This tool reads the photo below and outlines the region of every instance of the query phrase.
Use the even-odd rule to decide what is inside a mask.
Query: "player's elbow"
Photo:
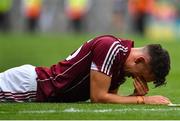
[[[105,96],[99,95],[94,95],[92,96],[91,94],[91,98],[90,98],[92,103],[107,103],[106,100]]]
[[[100,100],[99,99],[95,97],[92,97],[90,98],[92,103],[100,103]]]

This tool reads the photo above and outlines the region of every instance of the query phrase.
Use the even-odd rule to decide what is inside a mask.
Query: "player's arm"
[[[171,102],[168,99],[162,96],[151,96],[143,97],[143,100],[138,98],[137,96],[120,96],[116,94],[110,93],[109,94],[109,89],[111,81],[111,77],[108,76],[102,73],[97,71],[91,70],[90,77],[90,97],[92,102],[99,103],[113,103],[130,104],[144,103],[149,104],[168,104]]]
[[[92,102],[101,103],[132,103],[136,104],[137,102],[137,97],[133,96],[129,97],[117,96],[119,95],[107,92],[109,91],[109,89],[111,81],[111,77],[108,76],[102,73],[97,71],[91,70],[90,83],[90,92],[91,100]]]

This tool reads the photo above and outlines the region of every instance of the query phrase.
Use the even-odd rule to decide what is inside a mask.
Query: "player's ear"
[[[142,56],[140,56],[136,58],[135,61],[136,64],[143,63],[145,63],[145,58]]]

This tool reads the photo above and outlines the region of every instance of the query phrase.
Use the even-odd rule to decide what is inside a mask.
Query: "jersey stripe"
[[[118,51],[119,45],[117,45],[113,50],[108,58],[105,69],[105,73],[107,73],[107,72],[111,66],[110,63],[111,65],[110,61],[111,62],[113,57],[117,55],[114,54]]]
[[[54,77],[50,77],[45,79],[40,80],[42,79],[37,79],[37,81],[42,81],[40,82],[51,80],[51,79],[56,80],[58,77],[63,75],[69,71],[79,63],[85,59],[87,58],[85,57],[87,57],[91,54],[91,50],[90,52],[85,55],[85,56],[75,63],[70,67],[62,73],[61,73],[57,75],[53,78]]]
[[[0,92],[0,102],[7,101],[13,101],[18,102],[31,101],[29,100],[34,101],[36,100],[36,91],[29,91],[31,92],[18,93],[4,92]]]
[[[65,71],[62,73],[61,73],[54,78],[55,81],[58,77],[63,75],[70,70],[79,63],[85,59],[87,58],[85,57],[87,57],[91,54],[91,50],[90,52],[85,55],[85,56],[75,63],[69,68]]]
[[[120,50],[123,51],[124,51],[124,49],[120,47],[123,47],[121,45],[117,45],[113,51],[110,57],[109,58],[108,62],[106,67],[107,67],[105,71],[109,76],[109,74],[110,70],[112,65],[113,65],[113,61],[114,61],[116,56]]]
[[[128,51],[128,47],[126,47],[122,46],[119,42],[114,42],[111,46],[109,50],[103,63],[103,65],[101,69],[101,71],[107,74],[108,75],[109,75],[111,67],[113,64],[113,62],[116,56],[120,50],[124,52],[127,52]]]
[[[111,46],[106,56],[102,66],[101,71],[104,72],[105,67],[110,54],[111,54],[111,52],[114,47],[117,43],[120,43],[118,42],[114,42]]]
[[[120,49],[118,48],[115,53],[112,57],[111,61],[110,59],[110,64],[107,65],[109,65],[107,71],[108,76],[110,72],[110,70],[112,65],[114,60],[115,60],[115,58],[118,53]]]
[[[119,48],[118,48],[112,58],[108,68],[107,73],[109,75],[112,64],[113,66],[113,60],[114,62],[116,55],[120,52],[118,51],[123,51],[125,49]]]

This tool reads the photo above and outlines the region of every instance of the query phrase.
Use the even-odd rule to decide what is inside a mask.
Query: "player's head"
[[[162,48],[160,44],[150,44],[144,47],[147,48],[149,56],[150,56],[150,60],[149,64],[152,72],[155,76],[155,80],[154,83],[156,87],[160,86],[166,83],[166,79],[165,79],[169,72],[170,68],[170,58],[168,52],[164,49]]]
[[[165,78],[168,74],[170,69],[170,58],[168,52],[164,49],[158,44],[150,44],[146,46],[141,48],[132,48],[129,56],[125,64],[125,72],[126,72],[128,76],[136,77],[137,76],[141,78],[142,80],[146,80],[147,82],[151,82],[153,81],[155,85],[155,87],[165,84]]]

